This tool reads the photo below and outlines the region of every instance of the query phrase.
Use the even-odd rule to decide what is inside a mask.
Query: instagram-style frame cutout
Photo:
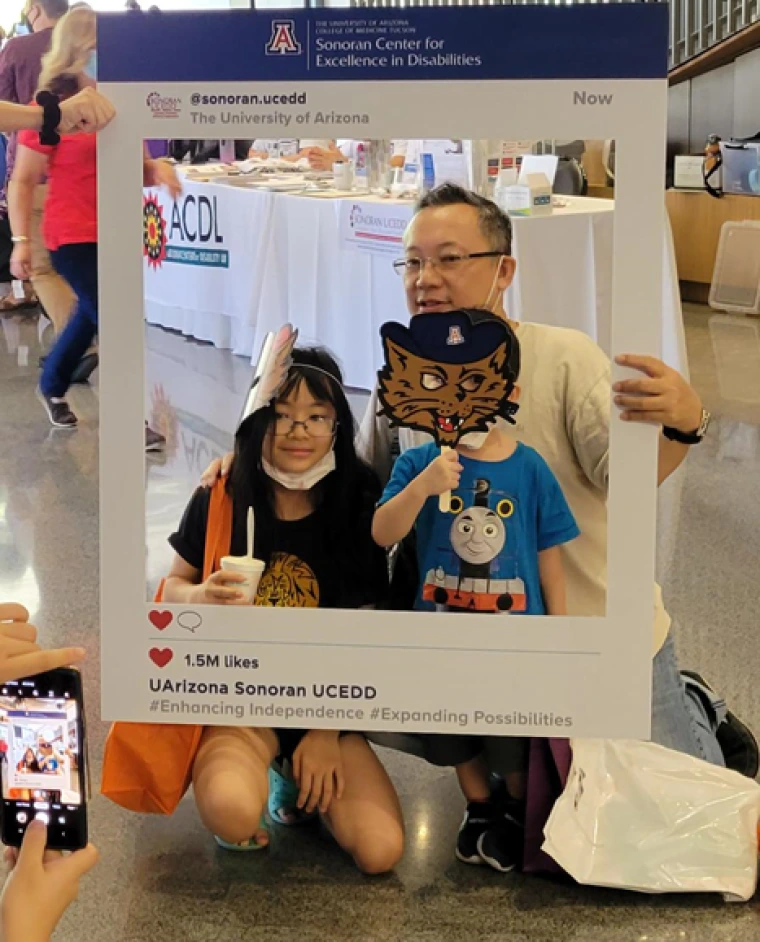
[[[143,271],[168,249],[157,242],[144,257],[143,140],[160,138],[301,137],[391,139],[615,139],[616,147],[612,353],[659,353],[661,332],[668,9],[659,4],[602,5],[199,13],[99,17],[99,89],[115,103],[118,117],[99,138],[101,543],[103,718],[147,722],[594,737],[648,737],[650,726],[657,433],[651,426],[611,422],[606,617],[497,616],[483,619],[469,614],[152,605],[145,598],[145,516]]]

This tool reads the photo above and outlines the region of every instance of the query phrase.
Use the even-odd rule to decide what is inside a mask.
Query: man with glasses
[[[558,480],[580,527],[581,536],[562,548],[570,615],[604,615],[606,610],[607,496],[610,412],[610,363],[594,341],[579,331],[534,323],[510,321],[519,342],[521,355],[520,408],[511,434],[543,455]],[[393,265],[401,277],[410,315],[479,307],[508,320],[503,297],[515,274],[510,220],[494,203],[456,185],[444,184],[422,198],[404,236],[405,256]],[[752,734],[698,676],[679,673],[672,639],[671,622],[655,584],[654,603],[652,741],[754,777],[758,770],[758,746]],[[644,375],[615,385],[615,401],[621,421],[651,422],[661,426],[657,479],[661,484],[683,461],[690,445],[701,441],[709,418],[697,394],[678,372],[654,357],[625,356],[619,360]],[[358,451],[386,482],[397,453],[427,442],[426,435],[404,428],[393,430],[379,411],[376,389],[367,407],[358,442]],[[220,469],[215,462],[204,475],[204,484],[212,483]],[[466,796],[473,801],[490,801],[489,794]]]
[[[533,323],[509,321],[519,340],[521,353],[520,406],[513,435],[543,455],[557,478],[578,522],[582,535],[562,548],[567,584],[567,602],[570,615],[604,615],[606,609],[607,497],[610,412],[610,363],[594,341],[579,331]],[[411,317],[463,308],[481,308],[508,320],[503,297],[515,274],[510,220],[494,203],[456,185],[446,184],[431,191],[421,201],[404,237],[405,256],[393,265],[401,277]],[[758,769],[758,746],[752,734],[699,678],[678,673],[670,622],[658,586],[653,587],[655,608],[652,725],[652,741],[754,777]],[[615,385],[619,420],[654,423],[661,427],[657,482],[662,483],[683,461],[690,445],[701,441],[709,418],[697,394],[679,373],[654,357],[626,356],[617,360],[644,375]],[[387,481],[395,454],[429,440],[425,434],[402,428],[396,434],[378,410],[376,390],[371,398],[360,433],[359,452]],[[474,801],[490,801],[490,795],[466,796]]]

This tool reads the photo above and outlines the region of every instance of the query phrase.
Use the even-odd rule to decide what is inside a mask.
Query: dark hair
[[[33,0],[32,6],[39,6],[44,12],[47,17],[52,20],[57,20],[63,17],[69,11],[69,4],[68,0]]]
[[[304,382],[313,397],[334,407],[337,421],[334,446],[336,468],[312,489],[316,509],[320,514],[325,549],[335,557],[342,584],[341,596],[344,607],[354,607],[350,602],[353,586],[366,583],[366,575],[357,580],[357,567],[368,564],[354,537],[358,518],[379,499],[381,489],[376,475],[357,455],[355,445],[356,424],[344,390],[341,370],[332,355],[322,347],[295,348],[292,356],[293,362],[286,382],[276,400],[283,401]],[[234,458],[227,487],[234,504],[245,507],[253,506],[256,517],[256,555],[266,563],[270,560],[275,522],[273,483],[262,467],[263,442],[275,418],[275,402],[244,420],[236,435]]]
[[[39,774],[41,771],[38,759],[34,749],[29,745],[25,750],[23,757],[16,768],[26,767],[28,772],[34,774]],[[32,752],[32,759],[30,763],[28,760],[28,753]]]
[[[512,246],[512,226],[509,217],[492,201],[459,185],[451,183],[445,183],[427,192],[418,202],[414,212],[419,212],[425,209],[457,205],[466,205],[477,209],[480,229],[493,248],[511,256]]]
[[[49,91],[60,99],[65,100],[75,95],[81,90],[78,77],[68,74],[61,74],[52,81],[49,86]]]
[[[469,309],[463,309],[468,316],[473,325],[495,319],[501,323],[506,329],[508,337],[508,365],[512,383],[516,383],[520,374],[521,359],[519,338],[507,319],[503,318],[489,310],[477,308]]]

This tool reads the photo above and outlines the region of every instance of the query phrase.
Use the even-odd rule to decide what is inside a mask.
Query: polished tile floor
[[[394,874],[377,880],[360,877],[318,828],[276,833],[269,854],[233,855],[218,851],[187,800],[172,819],[137,818],[97,797],[92,804],[91,829],[104,857],[58,932],[60,942],[180,942],[286,942],[446,942],[459,939],[498,942],[760,942],[760,899],[732,906],[712,897],[651,897],[577,886],[567,882],[495,873],[458,864],[451,853],[462,807],[452,775],[401,755],[382,752],[401,797],[408,828],[408,852]],[[692,379],[717,417],[708,442],[695,449],[679,481],[663,496],[660,530],[660,568],[670,610],[681,622],[677,639],[682,662],[705,673],[746,720],[760,730],[760,651],[756,594],[760,563],[760,323],[689,307],[686,315]],[[41,330],[34,318],[0,322],[0,598],[19,600],[29,607],[46,643],[84,643],[91,653],[86,675],[93,778],[98,780],[105,728],[98,718],[98,386],[75,388],[70,400],[82,423],[75,432],[52,431],[34,395]],[[148,459],[148,583],[165,571],[168,553],[165,541],[203,467],[227,448],[250,368],[234,357],[151,328],[148,332],[148,415],[169,440],[166,455]],[[179,408],[178,390],[193,387],[193,407]]]

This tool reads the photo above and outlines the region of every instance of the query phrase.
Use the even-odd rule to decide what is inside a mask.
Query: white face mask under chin
[[[485,432],[472,432],[465,435],[461,438],[459,444],[468,449],[473,450],[478,450],[483,446],[491,430],[496,428],[508,431],[511,425],[501,416],[497,416],[489,425],[489,431]]]
[[[289,490],[309,490],[335,469],[336,465],[334,450],[332,449],[310,469],[303,472],[289,472],[280,470],[274,467],[267,459],[262,456],[262,466],[266,474],[273,480]]]

